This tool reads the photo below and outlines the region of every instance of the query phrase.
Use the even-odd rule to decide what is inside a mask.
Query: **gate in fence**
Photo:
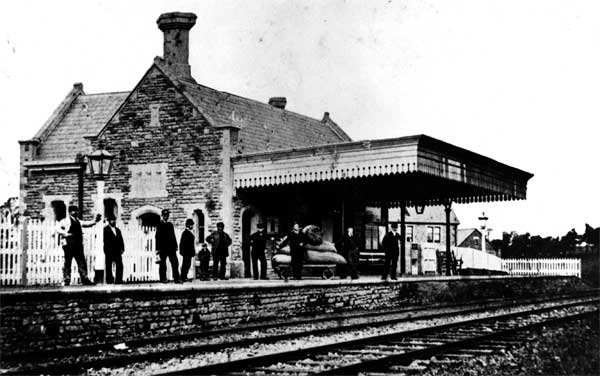
[[[15,223],[8,219],[1,219],[0,224],[0,285],[4,286],[13,285],[43,285],[60,284],[63,280],[63,273],[64,253],[59,238],[55,233],[56,222],[27,219],[23,220],[19,223]],[[155,262],[156,258],[154,249],[155,229],[151,227],[142,227],[138,225],[120,225],[125,245],[125,251],[123,255],[123,281],[130,282],[158,281],[158,266]],[[104,269],[104,256],[102,246],[102,231],[103,227],[100,223],[93,227],[83,229],[84,241],[84,250],[90,279],[94,276],[94,269]],[[81,283],[76,263],[72,262],[71,279],[72,283]],[[170,268],[168,268],[168,278],[170,278]],[[181,235],[176,231],[176,236]]]

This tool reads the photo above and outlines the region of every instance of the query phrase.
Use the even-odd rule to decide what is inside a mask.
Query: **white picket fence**
[[[60,243],[59,237],[55,234],[55,221],[28,220],[16,224],[6,220],[0,220],[0,286],[17,285],[45,285],[58,284],[63,281],[64,252]],[[129,282],[157,281],[159,277],[154,245],[155,229],[150,227],[143,227],[136,225],[128,226],[118,225],[122,232],[125,245],[125,251],[123,255],[123,280]],[[95,269],[104,269],[104,255],[102,247],[102,235],[103,225],[100,223],[92,227],[83,229],[84,241],[84,252],[86,259],[89,278],[93,278]],[[71,283],[80,283],[80,277],[77,268],[77,264],[74,259],[71,266]],[[167,277],[171,278],[170,264],[167,268]],[[178,239],[180,234],[176,229],[176,235]],[[177,257],[181,266],[181,256]],[[26,256],[26,265],[22,262]]]
[[[581,277],[581,259],[565,258],[557,258],[553,259],[502,259],[502,270],[512,275],[532,275],[555,276],[572,276]]]

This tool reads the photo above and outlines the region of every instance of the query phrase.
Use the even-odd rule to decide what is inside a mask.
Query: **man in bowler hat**
[[[229,235],[224,232],[224,222],[217,222],[217,230],[213,232],[206,238],[206,242],[212,245],[213,267],[213,278],[225,280],[227,258],[229,254],[228,247],[231,245],[232,241]]]
[[[264,280],[268,279],[266,274],[267,272],[267,268],[265,252],[266,247],[267,235],[264,224],[259,222],[257,226],[258,231],[251,235],[250,242],[251,246],[252,266],[253,276],[256,281],[259,277]],[[258,263],[259,261],[261,266],[260,271],[260,276],[258,269]]]
[[[382,247],[385,252],[385,257],[384,268],[382,276],[382,280],[387,280],[389,272],[392,280],[396,280],[397,265],[399,254],[399,248],[400,236],[397,231],[398,226],[395,222],[391,226],[391,231],[387,232],[382,241]]]
[[[168,258],[170,262],[173,277],[175,283],[181,283],[179,272],[179,264],[176,252],[178,247],[173,224],[168,221],[170,214],[169,209],[163,209],[161,213],[161,220],[157,227],[155,237],[156,250],[159,256],[159,277],[161,283],[166,283],[166,262]]]
[[[108,219],[108,223],[104,228],[103,233],[105,260],[106,282],[108,284],[116,283],[114,284],[123,284],[123,268],[122,255],[124,252],[124,243],[121,231],[116,225],[116,219],[112,217]],[[113,262],[116,266],[115,277],[113,277],[112,268]]]
[[[194,222],[192,219],[188,218],[185,223],[185,230],[182,232],[179,247],[181,256],[183,258],[181,270],[181,279],[183,283],[189,281],[187,277],[191,264],[192,260],[196,253],[195,250],[195,237],[192,231],[193,230]]]

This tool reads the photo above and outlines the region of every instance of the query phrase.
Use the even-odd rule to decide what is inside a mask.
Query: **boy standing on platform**
[[[210,252],[206,243],[203,243],[201,249],[198,253],[197,258],[200,262],[200,279],[204,281],[209,280],[209,272]]]
[[[181,283],[179,272],[178,258],[176,253],[178,247],[174,231],[174,227],[172,223],[168,221],[170,213],[168,209],[163,209],[161,213],[162,217],[160,222],[157,227],[155,237],[156,250],[160,258],[159,261],[159,277],[161,283],[166,283],[166,260],[169,259],[174,280],[175,283]]]
[[[185,223],[185,230],[182,232],[179,247],[181,256],[183,258],[181,270],[181,278],[182,282],[186,282],[190,280],[187,277],[191,264],[192,260],[195,255],[195,237],[192,231],[194,225],[194,221],[188,218]]]

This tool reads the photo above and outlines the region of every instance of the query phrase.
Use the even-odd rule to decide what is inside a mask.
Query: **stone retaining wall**
[[[369,281],[303,281],[303,283],[271,281],[255,284],[241,280],[219,285],[162,285],[77,288],[12,291],[0,292],[1,325],[0,330],[1,352],[5,354],[68,346],[120,341],[139,336],[145,337],[225,326],[233,326],[243,323],[279,320],[294,316],[308,316],[324,313],[441,302],[456,302],[479,299],[550,296],[588,288],[578,279],[567,277],[440,277],[436,278],[418,278],[391,283],[383,283],[373,279]]]

